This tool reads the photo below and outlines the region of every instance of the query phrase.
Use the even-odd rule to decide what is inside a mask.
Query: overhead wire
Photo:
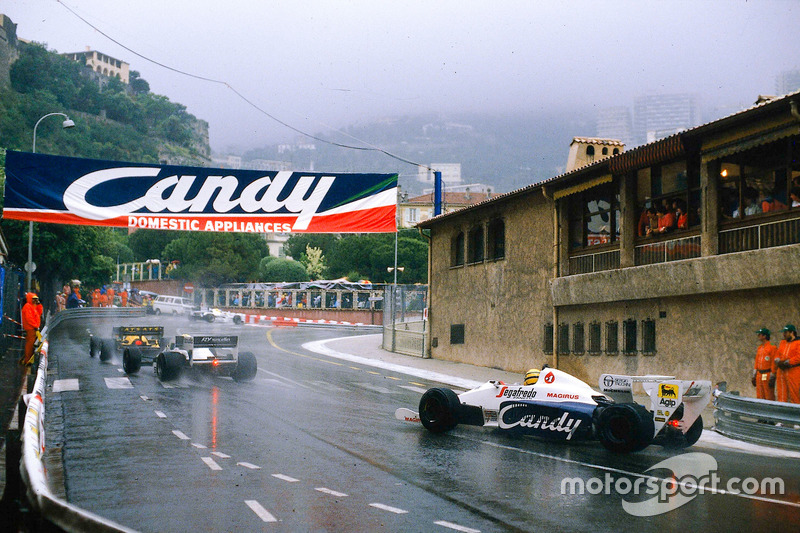
[[[381,153],[393,159],[432,171],[435,170],[427,165],[416,162],[393,153],[385,149],[371,144],[350,134],[326,125],[331,130],[351,138],[367,146],[356,146],[328,140],[300,129],[284,121],[262,108],[245,96],[225,80],[220,80],[191,73],[165,64],[142,54],[124,44],[101,29],[79,14],[61,0],[55,0],[81,21],[111,41],[132,54],[148,62],[175,73],[202,81],[223,85],[251,107],[277,123],[297,133],[320,142],[341,148],[362,151],[372,151]]]

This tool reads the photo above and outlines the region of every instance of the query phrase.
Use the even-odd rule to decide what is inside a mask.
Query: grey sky
[[[659,1],[517,1],[495,2],[464,0],[391,1],[209,0],[62,0],[82,16],[125,45],[160,62],[206,77],[225,80],[262,108],[301,129],[317,132],[383,116],[435,111],[526,111],[556,107],[630,105],[639,94],[686,92],[698,93],[706,106],[747,106],[760,94],[773,94],[777,72],[800,67],[800,2],[791,0]],[[190,112],[210,122],[211,146],[219,151],[229,146],[250,147],[293,138],[297,135],[256,112],[223,87],[183,77],[134,56],[90,28],[54,0],[3,0],[0,10],[18,24],[18,36],[44,43],[60,52],[81,51],[87,45],[131,64],[150,84],[152,90],[188,106]]]

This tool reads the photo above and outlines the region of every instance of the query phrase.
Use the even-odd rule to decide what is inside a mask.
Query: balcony
[[[794,218],[766,222],[727,229],[722,229],[719,234],[719,253],[724,254],[740,252],[800,243],[800,218],[797,217],[797,213],[793,213]]]

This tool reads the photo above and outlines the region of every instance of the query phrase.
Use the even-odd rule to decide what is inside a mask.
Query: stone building
[[[730,388],[752,395],[749,379],[757,344],[756,329],[770,327],[776,345],[783,325],[800,321],[800,201],[793,208],[792,189],[800,184],[800,91],[780,98],[767,100],[738,113],[613,156],[553,178],[420,223],[419,227],[430,230],[429,348],[432,357],[521,372],[548,363],[596,384],[600,373],[663,374],[727,381]],[[646,208],[662,204],[679,205],[685,213],[685,228],[647,235]]]
[[[419,222],[432,218],[434,210],[434,192],[409,198],[405,195],[401,196],[398,205],[398,227],[403,228],[412,228]],[[442,193],[442,212],[447,213],[487,200],[492,196],[492,192],[474,192],[467,190],[463,192],[455,192],[447,191]]]
[[[61,54],[75,61],[79,61],[93,71],[108,77],[116,77],[125,84],[129,84],[129,64],[121,60],[109,56],[101,52],[93,50],[87,46],[85,51],[79,52]]]

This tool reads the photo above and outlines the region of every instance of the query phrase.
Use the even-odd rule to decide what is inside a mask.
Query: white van
[[[189,299],[175,296],[163,295],[159,295],[153,302],[153,312],[157,315],[164,313],[165,314],[180,315],[190,315],[193,309],[193,302]]]

